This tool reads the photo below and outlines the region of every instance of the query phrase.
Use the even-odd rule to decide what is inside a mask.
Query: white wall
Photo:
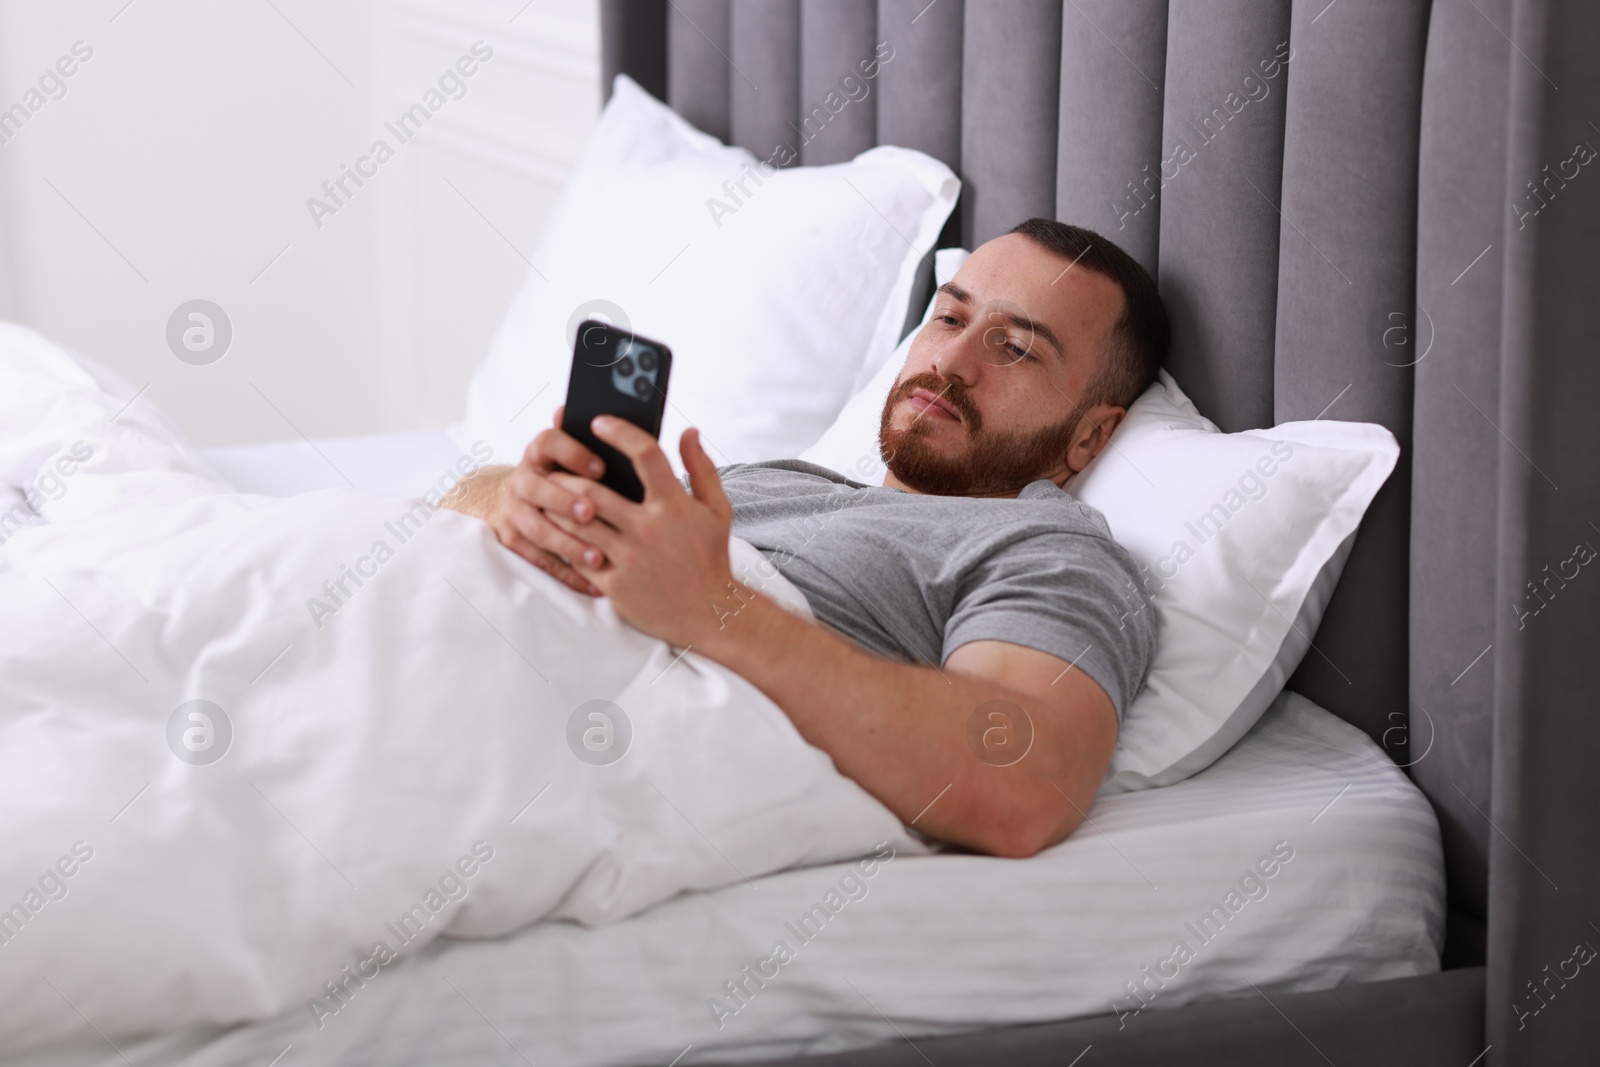
[[[106,363],[163,405],[200,445],[438,426],[460,414],[466,380],[485,348],[599,107],[598,18],[596,0],[352,0],[348,2],[143,0],[66,5],[0,1],[0,110],[22,100],[44,72],[81,39],[94,55],[0,147],[0,312]],[[166,322],[177,305],[195,298],[214,300],[230,316],[235,337],[224,358],[203,367],[182,362],[167,348]],[[404,145],[383,126],[415,102],[479,39],[495,53]],[[365,154],[380,137],[395,150],[392,158],[317,225],[306,202]]]

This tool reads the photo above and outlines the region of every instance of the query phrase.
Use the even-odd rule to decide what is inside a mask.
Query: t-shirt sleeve
[[[1156,635],[1155,607],[1138,582],[1138,573],[1122,547],[1101,537],[1066,531],[1035,535],[1013,542],[987,557],[969,573],[945,629],[942,660],[962,645],[977,640],[999,640],[1042,651],[1075,665],[1097,683],[1109,697],[1120,720],[1143,684],[1154,652]]]

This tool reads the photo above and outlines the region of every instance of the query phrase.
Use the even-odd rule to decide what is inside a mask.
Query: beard
[[[1058,467],[1066,455],[1082,414],[1076,410],[1060,423],[1027,435],[986,430],[980,411],[960,383],[929,373],[919,373],[900,381],[890,393],[880,419],[879,441],[887,469],[903,484],[924,494],[952,496],[1009,496]],[[919,415],[903,430],[892,427],[892,414],[895,406],[919,387],[943,398],[961,417],[960,427],[966,434],[966,447],[955,454],[945,454],[930,441],[936,426]]]

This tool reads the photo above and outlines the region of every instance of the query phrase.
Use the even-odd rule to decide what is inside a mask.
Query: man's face
[[[1009,234],[981,245],[937,295],[932,318],[918,333],[883,411],[879,435],[892,484],[918,492],[942,495],[1013,496],[1030,481],[1043,478],[1060,483],[1092,460],[1122,416],[1122,409],[1103,404],[1081,409],[1080,400],[1100,367],[1101,355],[1124,306],[1117,282],[1073,265],[1020,234]]]

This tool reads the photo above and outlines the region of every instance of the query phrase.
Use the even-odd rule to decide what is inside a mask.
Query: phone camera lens
[[[648,379],[644,377],[638,377],[633,379],[633,390],[640,400],[649,400],[652,389],[652,382]]]
[[[635,372],[635,366],[633,360],[629,357],[625,356],[616,364],[616,373],[625,378],[633,376]]]
[[[638,358],[638,364],[641,371],[648,373],[653,373],[656,368],[656,354],[652,349],[640,347]]]

